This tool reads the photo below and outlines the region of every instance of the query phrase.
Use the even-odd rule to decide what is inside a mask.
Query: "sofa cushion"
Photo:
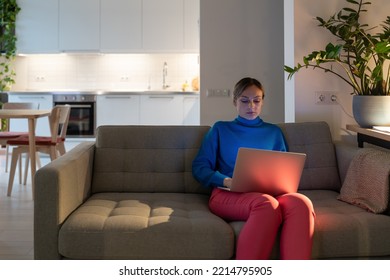
[[[210,212],[208,208],[208,196],[199,194],[167,193],[102,193],[93,195],[65,221],[59,232],[59,253],[66,258],[79,259],[228,259],[232,257],[234,248],[234,235],[230,226],[221,219]]]
[[[371,148],[366,148],[358,151],[350,165],[344,182],[341,189],[338,199],[355,205],[374,213],[382,213],[387,209],[389,201],[389,188],[390,166],[390,154],[389,152]]]
[[[192,177],[192,162],[201,144],[205,133],[209,130],[209,126],[100,126],[97,131],[92,188],[92,193],[105,192],[164,192],[209,193],[210,191],[203,187]]]
[[[337,200],[338,192],[326,190],[308,190],[301,192],[310,198],[313,203],[316,215],[315,222],[315,228],[313,240],[312,259],[319,259],[356,258],[382,257],[390,255],[390,242],[383,242],[388,239],[388,233],[390,230],[390,217],[386,215],[375,215],[360,208],[350,204]],[[245,222],[234,222],[230,223],[237,237],[242,228]],[[278,240],[275,245],[272,258],[278,258],[279,254],[279,245]]]
[[[306,122],[302,123],[287,123],[279,124],[279,126],[282,130],[288,146],[288,150],[292,152],[299,152],[307,154],[305,165],[301,178],[299,189],[304,190],[320,189],[325,190],[340,190],[341,186],[336,157],[335,149],[328,124],[325,122]]]

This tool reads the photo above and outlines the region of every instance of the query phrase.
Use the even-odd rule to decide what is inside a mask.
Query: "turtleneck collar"
[[[261,126],[259,125],[263,124],[263,120],[259,117],[254,118],[256,119],[250,120],[246,119],[240,116],[239,116],[234,120],[238,123],[247,126]]]

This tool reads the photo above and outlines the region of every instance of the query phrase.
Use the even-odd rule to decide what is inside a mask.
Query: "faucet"
[[[163,83],[162,88],[164,89],[166,89],[170,86],[166,84],[166,77],[168,73],[168,67],[167,62],[164,62],[163,67]]]

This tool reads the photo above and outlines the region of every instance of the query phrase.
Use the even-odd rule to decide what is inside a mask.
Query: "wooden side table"
[[[364,148],[364,142],[368,143],[389,149],[390,149],[390,132],[387,132],[374,129],[366,128],[362,128],[358,125],[346,125],[346,129],[357,133],[357,138],[358,146],[362,148],[363,146]]]

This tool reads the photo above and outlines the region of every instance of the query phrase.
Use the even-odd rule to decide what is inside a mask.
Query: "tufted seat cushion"
[[[208,208],[208,196],[201,194],[167,193],[99,193],[93,195],[65,221],[59,232],[59,252],[66,258],[85,259],[145,259],[228,259],[232,257],[234,249],[234,235],[231,227],[218,217],[212,214]]]

